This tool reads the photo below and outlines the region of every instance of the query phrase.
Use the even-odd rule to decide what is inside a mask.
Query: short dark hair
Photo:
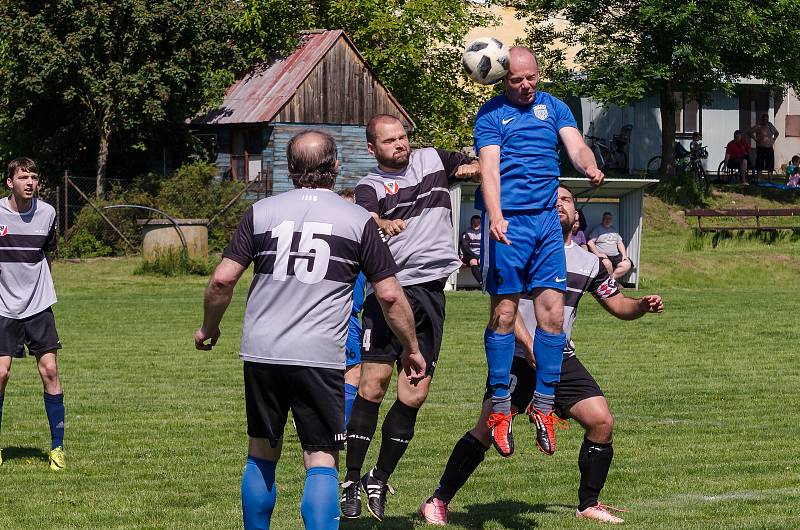
[[[337,174],[336,162],[337,158],[337,150],[335,141],[331,135],[317,130],[306,130],[296,135],[289,140],[286,148],[289,176],[296,188],[324,188],[331,189],[335,182]],[[311,135],[317,136],[323,141],[320,149],[312,149],[302,144],[297,145],[298,140]]]
[[[562,183],[559,183],[559,188],[565,189],[568,193],[569,192],[573,199],[574,201],[574,194],[572,190],[566,185]]]
[[[607,211],[603,213],[603,217],[609,216],[613,217],[613,214],[610,212]]]
[[[35,173],[39,173],[36,163],[32,159],[25,157],[18,157],[10,162],[7,169],[7,178],[12,179],[19,169],[20,170]]]
[[[339,196],[346,199],[354,199],[354,189],[352,188],[348,187],[340,190],[338,193]]]
[[[380,123],[389,121],[390,122],[400,122],[402,125],[402,121],[394,115],[386,114],[379,114],[372,117],[369,121],[366,127],[366,136],[367,142],[374,144],[377,138],[376,131],[377,125]]]
[[[475,219],[479,220],[482,218],[478,215],[473,215],[472,217],[471,215],[470,221],[477,220]]]

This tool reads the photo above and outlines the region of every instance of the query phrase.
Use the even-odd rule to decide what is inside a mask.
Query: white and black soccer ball
[[[462,56],[462,64],[469,77],[480,84],[489,85],[497,83],[506,75],[508,68],[508,48],[497,39],[489,37],[481,37],[470,43],[465,49]]]

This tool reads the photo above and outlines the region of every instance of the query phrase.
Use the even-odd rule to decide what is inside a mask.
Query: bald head
[[[337,151],[334,139],[326,133],[309,129],[300,133],[291,138],[287,145],[287,158],[289,174],[296,188],[308,187],[313,188],[326,188],[331,189],[334,185],[338,169]]]
[[[535,96],[535,92],[539,81],[539,69],[538,62],[535,55],[529,48],[520,46],[515,46],[509,49],[509,63],[508,72],[504,81],[507,99],[513,104],[523,106],[531,104]]]

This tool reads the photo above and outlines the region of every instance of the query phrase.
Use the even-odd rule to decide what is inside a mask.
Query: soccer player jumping
[[[511,425],[509,379],[514,350],[514,329],[518,302],[522,293],[532,293],[538,325],[534,334],[537,369],[534,398],[528,412],[537,429],[537,446],[548,456],[556,450],[552,411],[556,384],[560,375],[560,361],[566,338],[562,328],[566,271],[562,237],[555,205],[560,172],[557,145],[561,139],[574,167],[588,178],[593,186],[601,186],[604,177],[565,103],[547,93],[536,90],[539,79],[539,65],[533,53],[525,47],[512,47],[509,52],[509,69],[504,81],[505,93],[493,98],[483,105],[477,116],[474,131],[475,148],[479,155],[482,182],[475,206],[483,212],[481,263],[485,289],[491,296],[491,313],[484,339],[492,401],[492,414],[489,419],[493,444],[502,456],[512,456],[514,447]]]
[[[623,523],[623,519],[609,512],[612,507],[599,503],[599,495],[605,484],[613,456],[612,435],[613,419],[606,400],[598,384],[576,356],[574,342],[569,338],[563,351],[561,378],[556,388],[555,407],[561,418],[574,418],[586,431],[578,458],[580,478],[576,516],[613,524]],[[563,186],[558,189],[558,212],[563,233],[568,275],[567,286],[568,293],[564,314],[564,330],[571,337],[579,302],[584,293],[590,292],[611,315],[623,320],[637,319],[648,313],[659,313],[663,311],[663,302],[659,295],[649,295],[639,299],[629,298],[620,292],[615,282],[597,257],[573,242],[571,230],[576,214],[573,194]],[[491,442],[486,421],[491,412],[490,395],[487,388],[483,409],[478,423],[455,444],[436,491],[420,506],[420,513],[429,524],[445,525],[449,518],[448,504],[483,460]],[[537,371],[533,353],[534,344],[530,334],[536,326],[532,300],[524,298],[520,300],[516,332],[516,350],[511,370],[512,378],[511,392],[512,410],[522,410],[529,404],[533,393],[531,386]]]

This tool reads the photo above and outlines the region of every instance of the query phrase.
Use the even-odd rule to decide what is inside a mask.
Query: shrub
[[[187,253],[181,249],[168,248],[164,249],[159,248],[154,251],[155,256],[149,260],[144,260],[135,268],[134,274],[140,275],[154,275],[172,277],[182,275],[209,275],[214,269],[214,265],[213,260],[192,258],[188,257]]]
[[[81,257],[85,258],[111,256],[115,251],[109,246],[100,241],[88,232],[83,231],[76,234],[65,243],[60,246],[60,251],[63,257],[68,258],[76,258]]]

